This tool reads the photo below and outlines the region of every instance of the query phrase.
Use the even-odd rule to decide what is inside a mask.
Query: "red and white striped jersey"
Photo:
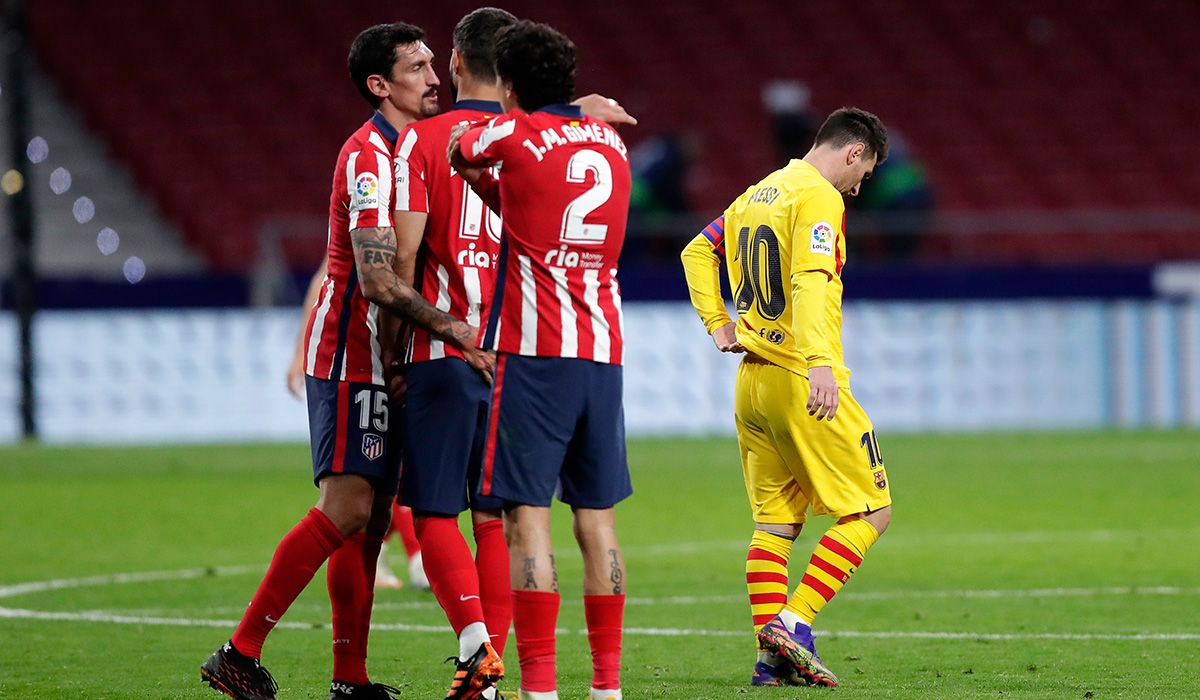
[[[399,212],[424,212],[428,215],[413,285],[432,306],[479,327],[494,291],[501,232],[500,219],[449,165],[446,154],[451,129],[461,123],[471,124],[501,114],[500,103],[480,100],[460,100],[446,113],[409,125],[399,135],[395,162],[395,210]],[[462,356],[460,351],[417,327],[413,329],[409,347],[409,361],[416,362]]]
[[[321,379],[380,384],[384,383],[381,348],[378,333],[378,308],[361,294],[349,231],[358,228],[392,227],[393,183],[392,154],[397,132],[381,114],[377,112],[345,142],[339,154],[332,185],[327,251],[328,263],[327,274],[306,330],[306,374]]]
[[[480,166],[500,166],[499,191],[502,204],[503,228],[496,293],[490,312],[483,346],[511,354],[585,359],[621,365],[623,358],[622,315],[617,266],[626,231],[631,181],[626,146],[612,127],[583,115],[576,106],[553,105],[529,114],[516,110],[465,133],[459,145],[467,160]]]

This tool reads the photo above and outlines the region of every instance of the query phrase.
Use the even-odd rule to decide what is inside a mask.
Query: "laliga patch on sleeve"
[[[393,164],[393,173],[397,191],[408,186],[408,170],[407,160],[400,158],[395,158]]]
[[[833,227],[828,222],[819,222],[814,224],[811,230],[810,253],[826,255],[832,257],[834,252],[834,241],[835,235]]]
[[[378,182],[376,177],[373,173],[368,172],[360,174],[356,179],[354,190],[352,196],[351,209],[356,210],[368,208],[373,208],[378,206]]]

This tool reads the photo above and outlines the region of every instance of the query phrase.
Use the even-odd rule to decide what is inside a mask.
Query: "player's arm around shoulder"
[[[469,176],[464,171],[480,170],[497,165],[503,161],[522,116],[518,112],[496,117],[486,122],[469,125],[458,125],[452,129],[447,154],[451,166],[465,178]]]
[[[744,348],[736,339],[735,327],[726,310],[720,284],[720,265],[723,258],[725,215],[723,214],[702,230],[683,250],[680,255],[688,286],[689,296],[693,306],[720,352],[744,353]]]

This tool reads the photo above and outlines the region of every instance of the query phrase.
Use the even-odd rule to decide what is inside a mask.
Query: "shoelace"
[[[264,680],[272,693],[278,692],[278,687],[276,681],[268,670],[256,661],[254,665],[260,676],[260,680]]]

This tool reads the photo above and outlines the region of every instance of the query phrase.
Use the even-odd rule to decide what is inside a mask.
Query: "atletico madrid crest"
[[[384,444],[383,439],[379,435],[368,433],[363,436],[362,448],[362,452],[367,459],[372,461],[382,456],[384,449]]]

